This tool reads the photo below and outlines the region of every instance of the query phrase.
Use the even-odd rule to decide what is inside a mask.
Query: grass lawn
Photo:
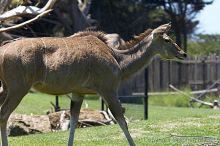
[[[220,143],[220,111],[208,109],[196,109],[159,106],[153,105],[149,107],[149,120],[143,120],[143,105],[122,104],[126,107],[126,116],[130,119],[129,126],[130,133],[131,133],[137,146],[144,146],[151,145],[149,146],[176,145],[206,145],[205,144],[213,145],[218,142]],[[77,129],[75,137],[76,138],[75,145],[78,146],[123,146],[128,145],[121,130],[118,125],[113,125],[109,126],[104,126],[88,128]],[[55,133],[39,134],[26,136],[12,137],[9,138],[9,144],[13,146],[64,146],[67,144],[68,132],[59,132]],[[54,97],[49,95],[32,93],[26,96],[15,112],[29,114],[44,114],[53,107],[49,103],[54,101]],[[85,100],[83,106],[84,108],[87,103],[89,107],[98,109],[100,108],[100,104],[98,100]],[[60,100],[60,104],[62,108],[69,108],[69,99],[63,96]]]

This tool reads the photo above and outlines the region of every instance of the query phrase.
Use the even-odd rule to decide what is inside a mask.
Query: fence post
[[[181,85],[182,81],[182,63],[181,62],[177,62],[178,66],[179,66],[178,71],[178,88],[180,88],[182,84]]]
[[[60,111],[59,100],[59,98],[57,94],[55,97],[55,112],[56,112]]]
[[[145,92],[144,101],[143,99],[144,103],[144,120],[147,120],[148,118],[148,68],[146,68],[145,71],[144,75],[145,79],[144,78],[145,82]]]
[[[104,111],[105,105],[103,100],[100,96],[101,104],[101,111]]]
[[[171,61],[168,61],[168,82],[169,84],[168,85],[172,84],[171,79],[171,72],[172,74],[171,67]],[[170,90],[170,89],[169,88],[169,90]]]
[[[204,71],[202,71],[203,85],[203,89],[206,89],[206,78],[207,66],[204,58],[202,61],[202,70]]]
[[[164,81],[163,76],[163,61],[162,60],[158,60],[160,61],[160,65],[159,63],[160,67],[160,70],[159,68],[160,77],[159,75],[160,79],[159,82],[160,80],[160,90],[159,88],[160,91],[163,90],[163,85]]]

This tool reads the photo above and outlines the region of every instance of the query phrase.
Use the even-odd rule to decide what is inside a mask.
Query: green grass
[[[46,94],[38,93],[29,93],[24,97],[22,101],[17,108],[15,112],[19,113],[28,114],[36,114],[40,115],[42,114],[46,114],[47,111],[49,111],[53,110],[53,105],[52,107],[51,102],[55,103],[55,96],[50,95]],[[62,109],[68,109],[70,104],[70,99],[65,96],[59,96],[59,104]],[[92,100],[84,100],[84,102],[82,106],[82,108],[85,107],[85,104],[88,103],[88,106],[97,109],[99,109],[99,104],[96,103],[98,103],[97,101],[99,100],[94,100],[94,97],[92,97]]]
[[[220,111],[209,109],[195,109],[179,107],[172,107],[149,105],[149,120],[143,120],[143,105],[123,104],[126,108],[126,116],[130,119],[129,126],[130,133],[131,133],[137,146],[144,146],[148,145],[152,146],[171,145],[182,145],[187,143],[192,146],[195,143],[199,144],[204,143],[205,138],[187,137],[172,137],[171,134],[182,136],[203,136],[216,137],[220,139]],[[75,146],[123,146],[128,145],[127,142],[118,125],[113,125],[109,126],[104,126],[88,128],[76,129],[76,135]],[[56,133],[38,134],[26,136],[10,137],[9,139],[10,145],[15,146],[66,146],[68,137],[68,132],[58,132]],[[49,95],[41,94],[29,94],[24,98],[22,102],[15,112],[29,114],[31,113],[36,114],[43,114],[51,108],[50,101],[54,102],[54,97]],[[98,100],[87,100],[85,101],[91,108],[100,109],[100,104]],[[65,97],[60,98],[61,108],[69,108],[69,99]],[[215,142],[211,141],[212,145]],[[85,104],[82,105],[85,107]]]

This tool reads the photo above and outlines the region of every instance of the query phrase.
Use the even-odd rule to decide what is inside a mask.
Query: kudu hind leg
[[[24,95],[26,95],[29,89],[30,88],[26,88],[23,86],[17,85],[16,88],[10,88],[8,89],[8,93],[1,107],[0,112],[0,126],[1,130],[2,146],[8,146],[7,135],[7,122],[10,115],[18,105],[22,99]]]
[[[69,135],[68,146],[73,146],[74,139],[75,129],[77,125],[79,117],[81,107],[83,100],[81,97],[80,99],[76,101],[72,100],[71,99],[70,112],[71,116],[70,119],[70,126]]]
[[[101,95],[109,108],[113,115],[116,120],[123,131],[128,141],[130,146],[135,146],[135,144],[128,130],[127,124],[124,117],[122,108],[120,103],[116,96],[116,94],[101,94]]]

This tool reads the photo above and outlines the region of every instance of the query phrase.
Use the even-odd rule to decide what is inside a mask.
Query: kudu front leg
[[[7,122],[10,115],[15,109],[18,105],[22,99],[27,93],[29,88],[25,88],[25,85],[21,84],[22,85],[18,84],[20,85],[16,86],[18,88],[9,88],[8,91],[7,95],[1,107],[0,112],[0,126],[1,130],[2,146],[8,146],[7,133]]]
[[[7,136],[7,132],[6,134],[7,128],[7,119],[3,120],[5,119],[1,119],[2,115],[0,113],[0,120],[1,118],[0,124],[1,136],[2,146],[6,146],[8,145]],[[1,107],[5,100],[7,96],[7,90],[5,84],[3,87],[3,81],[2,83],[1,90],[2,90],[0,94],[0,107]]]
[[[1,138],[2,146],[8,146],[7,133],[7,119],[6,121],[1,123],[1,137],[2,139]]]
[[[75,131],[78,121],[81,107],[83,100],[81,97],[80,99],[74,100],[71,99],[70,110],[70,128],[69,135],[68,146],[73,146],[74,138]]]
[[[116,94],[112,94],[113,93],[109,94],[101,94],[101,95],[109,108],[113,115],[116,120],[123,131],[128,141],[130,146],[135,146],[135,144],[128,130],[127,124],[124,117],[122,108],[120,103],[117,97],[116,98]]]

